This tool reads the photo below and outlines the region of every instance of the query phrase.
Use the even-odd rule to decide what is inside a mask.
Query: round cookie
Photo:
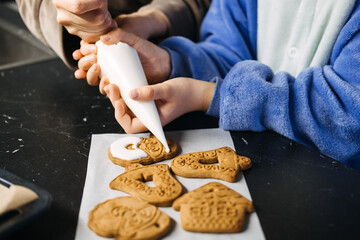
[[[111,161],[115,164],[125,167],[130,164],[137,163],[144,165],[148,165],[153,163],[172,158],[176,156],[178,150],[178,146],[173,140],[167,139],[170,150],[168,153],[165,148],[161,143],[153,134],[148,138],[128,136],[121,138],[111,144],[108,150],[108,156]]]
[[[98,235],[104,237],[118,239],[116,240],[124,239],[145,240],[158,239],[169,231],[171,226],[171,219],[167,214],[161,211],[156,207],[144,201],[131,197],[120,197],[111,199],[97,205],[89,214],[88,227]]]

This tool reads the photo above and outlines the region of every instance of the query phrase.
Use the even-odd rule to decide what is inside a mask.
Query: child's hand
[[[147,101],[154,100],[157,106],[162,125],[165,125],[182,115],[189,112],[201,110],[202,111],[207,111],[214,93],[215,84],[188,78],[176,78],[158,84],[146,86],[135,89],[130,92],[130,96],[133,100],[140,101]],[[124,101],[120,96],[120,92],[116,85],[112,84],[108,85],[104,84],[106,93],[115,109],[115,117],[119,124],[121,125],[125,132],[130,133],[142,132],[148,130],[130,110],[126,105]]]
[[[122,14],[116,17],[115,19],[117,23],[118,27],[130,33],[132,33],[142,38],[147,39],[154,37],[164,37],[168,34],[170,24],[168,19],[164,13],[156,9],[150,8],[146,6],[141,8],[136,12],[129,14]]]
[[[78,61],[78,68],[80,68],[76,70],[74,75],[77,79],[81,79],[86,78],[89,85],[94,86],[99,85],[100,79],[99,80],[100,72],[101,72],[100,67],[97,63],[97,54],[96,56],[97,49],[95,44],[89,44],[82,40],[80,43],[80,49],[74,51],[73,54],[73,58]]]

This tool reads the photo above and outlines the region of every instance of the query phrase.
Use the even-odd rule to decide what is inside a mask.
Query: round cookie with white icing
[[[173,140],[167,139],[170,151],[168,153],[165,148],[159,140],[155,136],[151,134],[148,138],[140,137],[129,136],[123,137],[112,143],[108,149],[108,156],[111,161],[115,164],[125,167],[130,164],[139,163],[145,165],[151,164],[157,162],[175,157],[178,151],[178,146]]]

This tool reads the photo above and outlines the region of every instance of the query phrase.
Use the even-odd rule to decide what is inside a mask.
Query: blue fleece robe
[[[318,149],[324,154],[360,170],[360,15],[360,3],[357,1],[351,15],[341,30],[332,50],[330,60],[326,66],[304,68],[296,78],[285,71],[274,74],[271,68],[257,61],[257,2],[253,0],[240,0],[228,1],[214,0],[203,23],[201,31],[201,40],[198,44],[181,37],[172,37],[159,44],[170,53],[172,64],[172,70],[170,78],[181,77],[189,77],[206,81],[216,82],[215,92],[208,113],[219,118],[220,127],[229,130],[243,130],[262,131],[268,129],[301,143]]]

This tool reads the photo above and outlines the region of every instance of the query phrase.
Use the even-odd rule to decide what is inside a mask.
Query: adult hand
[[[158,84],[146,86],[135,89],[130,92],[130,96],[133,100],[140,101],[149,101],[154,100],[157,106],[162,125],[165,125],[182,115],[189,112],[201,110],[202,111],[207,111],[214,93],[215,83],[206,82],[189,78],[175,78]],[[121,98],[119,90],[115,84],[109,84],[104,87],[106,93],[115,109],[115,117],[126,133],[135,133],[147,130],[145,126],[140,121],[131,111],[127,106],[122,98]]]
[[[162,82],[167,79],[170,73],[170,57],[167,51],[144,39],[120,29],[115,29],[107,35],[101,37],[102,41],[107,44],[113,44],[121,41],[126,43],[136,49],[143,67],[148,83],[151,84]],[[100,67],[97,63],[97,58],[96,54],[97,50],[95,44],[90,44],[82,40],[80,43],[80,49],[73,51],[73,58],[78,61],[78,68],[75,72],[75,77],[79,79],[86,78],[89,85],[98,85],[101,79],[99,79],[101,71]],[[100,93],[105,94],[102,84],[100,84]]]
[[[153,84],[167,80],[170,73],[171,66],[170,65],[170,57],[167,51],[159,47],[154,44],[135,35],[118,28],[101,37],[101,40],[106,44],[114,44],[120,41],[126,43],[135,49],[136,49],[143,67],[148,83]],[[73,52],[73,58],[78,61],[78,65],[79,69],[75,71],[75,77],[79,79],[86,78],[90,86],[99,84],[100,79],[99,78],[101,70],[99,65],[97,64],[96,47],[94,44],[90,44],[82,40],[79,47],[81,48]],[[104,89],[100,86],[100,92],[104,95]]]
[[[147,39],[154,37],[164,37],[168,34],[170,24],[168,19],[164,13],[156,9],[149,8],[145,6],[141,8],[136,12],[129,14],[123,14],[116,17],[115,19],[119,28],[123,29],[127,32],[132,33],[142,38]]]
[[[70,34],[76,35],[87,42],[92,43],[98,40],[100,36],[106,33],[112,29],[116,28],[117,24],[112,18],[108,10],[107,5],[107,0],[53,0],[53,3],[57,10],[57,20],[60,24],[64,26]]]
[[[74,74],[77,79],[81,79],[86,78],[89,85],[93,86],[98,85],[100,81],[99,77],[100,73],[100,67],[97,63],[97,54],[96,56],[97,49],[95,44],[90,44],[82,40],[80,43],[80,49],[74,51],[73,54],[73,58],[78,61],[78,68],[75,72],[75,74]],[[104,94],[103,90],[101,88],[100,91]]]

